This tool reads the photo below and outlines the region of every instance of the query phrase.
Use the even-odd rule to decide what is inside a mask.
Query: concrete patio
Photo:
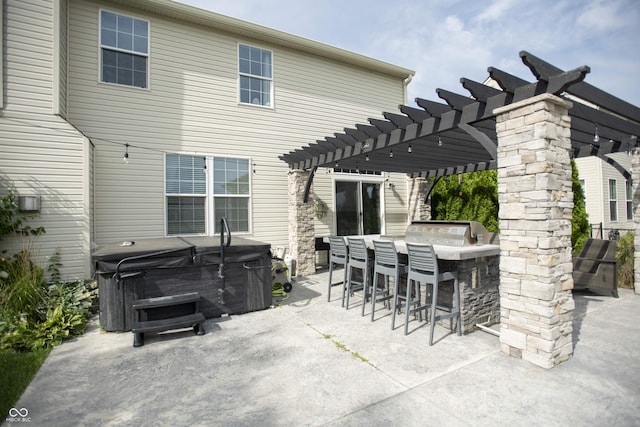
[[[622,288],[619,299],[585,293],[575,295],[574,357],[548,371],[501,353],[498,337],[479,330],[460,337],[438,326],[434,346],[428,347],[428,326],[413,320],[408,337],[403,335],[401,321],[392,332],[390,314],[380,306],[375,323],[360,315],[360,300],[356,294],[351,310],[341,308],[338,286],[333,289],[331,303],[326,301],[327,272],[296,280],[290,298],[272,309],[206,321],[206,336],[196,336],[190,331],[147,337],[144,347],[132,348],[132,333],[101,333],[95,320],[85,335],[55,348],[15,407],[28,409],[31,426],[89,425],[256,426],[345,425],[390,426],[460,425],[629,426],[640,425],[640,296]]]

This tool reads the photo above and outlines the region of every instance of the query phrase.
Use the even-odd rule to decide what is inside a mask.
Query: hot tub
[[[219,317],[224,314],[238,314],[265,309],[271,305],[272,285],[270,244],[234,237],[230,245],[222,249],[219,239],[212,237],[177,237],[173,238],[143,239],[132,242],[119,242],[99,247],[92,255],[99,287],[101,327],[107,331],[127,331],[131,329],[134,314],[132,304],[133,300],[197,292],[201,296],[199,308],[206,318]],[[162,318],[169,313],[157,312],[157,317]]]

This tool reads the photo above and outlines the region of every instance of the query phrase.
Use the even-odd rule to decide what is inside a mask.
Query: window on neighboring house
[[[626,182],[626,214],[627,220],[633,220],[633,194],[632,185],[631,183],[628,179]]]
[[[239,44],[238,51],[239,87],[240,103],[251,104],[272,107],[272,101],[273,91],[272,85],[273,81],[272,76],[272,52],[270,51],[246,45]]]
[[[219,232],[220,218],[225,217],[232,232],[250,232],[250,176],[249,159],[218,157],[207,157],[177,154],[165,154],[165,181],[167,224],[167,235],[204,234],[212,235]],[[207,171],[212,171],[209,180],[207,176]]]
[[[149,25],[148,21],[138,19],[106,11],[101,11],[100,18],[101,82],[144,88],[148,88]]]
[[[610,221],[618,221],[617,206],[617,185],[616,180],[610,178],[609,183],[609,199]]]

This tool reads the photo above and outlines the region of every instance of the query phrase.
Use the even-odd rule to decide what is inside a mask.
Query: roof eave
[[[342,49],[285,32],[198,8],[169,0],[107,0],[107,1],[137,9],[151,12],[175,19],[257,40],[275,45],[309,53],[395,77],[404,79],[414,76],[415,71]]]

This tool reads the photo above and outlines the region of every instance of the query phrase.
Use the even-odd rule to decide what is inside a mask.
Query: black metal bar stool
[[[345,291],[347,284],[348,256],[348,249],[344,240],[344,237],[336,236],[332,236],[329,238],[330,242],[329,267],[328,294],[328,302],[330,302],[330,298],[332,286],[342,284],[342,306],[344,306],[345,295]],[[332,277],[334,265],[343,265],[344,273],[343,281],[335,284],[332,283]]]
[[[457,322],[457,333],[461,336],[461,323],[460,300],[459,284],[457,272],[453,271],[440,272],[438,266],[437,257],[432,245],[418,244],[407,243],[409,265],[408,274],[408,281],[414,281],[432,285],[432,294],[431,303],[427,303],[425,307],[431,309],[429,346],[433,345],[433,334],[436,321],[451,318],[455,318]],[[439,283],[449,281],[453,281],[453,301],[451,306],[438,305],[438,297]],[[436,314],[436,310],[446,311],[446,314]],[[407,311],[407,321],[408,319],[408,310]]]
[[[374,270],[374,277],[371,296],[372,306],[371,320],[374,321],[375,304],[380,301],[385,301],[385,306],[389,308],[388,300],[392,299],[393,303],[392,307],[393,311],[392,316],[392,330],[395,329],[395,318],[399,300],[405,298],[399,296],[400,292],[400,276],[407,274],[407,265],[400,264],[397,250],[393,241],[373,240],[375,259]],[[392,296],[390,293],[389,280],[390,276],[394,278],[394,286],[395,290]],[[384,287],[380,290],[379,283],[379,277],[381,274],[384,279]]]

